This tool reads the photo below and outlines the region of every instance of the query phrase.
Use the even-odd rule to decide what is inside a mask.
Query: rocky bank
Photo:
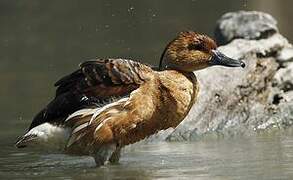
[[[217,42],[222,45],[218,49],[230,57],[244,60],[246,64],[246,69],[236,68],[213,67],[205,70],[195,72],[200,82],[200,92],[198,100],[184,121],[174,130],[170,130],[160,134],[160,139],[165,139],[173,141],[188,140],[192,140],[205,135],[223,135],[248,134],[271,129],[281,129],[292,125],[293,121],[293,48],[286,38],[279,33],[276,20],[268,14],[260,12],[252,12],[241,11],[224,14],[218,21],[215,33]]]

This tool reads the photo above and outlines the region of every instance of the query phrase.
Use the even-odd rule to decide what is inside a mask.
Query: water
[[[293,17],[292,5],[293,1],[287,0],[278,1],[272,0],[223,0],[219,1],[211,0],[163,0],[135,1],[131,0],[119,1],[100,0],[94,1],[64,0],[66,1],[0,0],[0,79],[1,83],[0,92],[0,123],[0,179],[120,179],[213,179],[292,179],[292,148],[293,144],[291,131],[259,135],[246,138],[242,137],[218,139],[204,139],[194,142],[139,144],[126,149],[119,165],[96,168],[92,159],[85,157],[71,157],[59,154],[52,154],[48,155],[28,150],[18,150],[13,147],[14,140],[26,129],[35,113],[43,107],[54,94],[53,83],[62,76],[74,70],[81,61],[97,57],[121,57],[133,59],[156,65],[165,45],[181,30],[195,30],[212,36],[216,21],[222,14],[230,11],[247,10],[261,10],[272,14],[278,21],[281,33],[293,41],[293,26],[288,25]]]
[[[7,129],[1,132],[0,167],[0,179],[73,179],[244,179],[293,179],[293,129],[288,129],[282,132],[278,131],[269,133],[264,133],[249,137],[218,138],[204,138],[195,142],[157,142],[141,143],[133,145],[124,149],[120,163],[116,165],[107,165],[97,169],[93,159],[89,157],[74,157],[61,154],[47,154],[35,151],[15,149],[12,145],[13,138],[8,132],[12,129]],[[21,132],[23,124],[14,124],[14,131]]]

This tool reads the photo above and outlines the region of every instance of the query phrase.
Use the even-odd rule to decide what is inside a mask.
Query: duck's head
[[[189,72],[205,68],[211,66],[218,65],[230,67],[245,67],[245,63],[240,60],[236,60],[228,57],[216,49],[217,46],[214,40],[207,36],[190,31],[182,32],[172,41],[168,44],[163,53],[161,57],[160,64],[160,69],[174,69],[182,71]]]

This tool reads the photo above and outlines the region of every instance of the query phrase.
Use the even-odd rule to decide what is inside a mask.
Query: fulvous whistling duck
[[[36,146],[51,147],[61,147],[67,154],[84,155],[89,155],[94,157],[97,167],[107,162],[118,162],[121,148],[125,146],[139,141],[157,132],[171,127],[175,128],[185,117],[196,100],[199,89],[198,82],[193,72],[210,66],[219,65],[231,67],[245,67],[244,62],[232,59],[219,52],[215,42],[208,36],[189,31],[180,33],[176,38],[167,45],[161,57],[159,70],[155,70],[145,64],[125,59],[97,59],[81,63],[79,69],[56,82],[57,88],[55,98],[42,110],[35,116],[28,130],[16,143],[16,147]]]

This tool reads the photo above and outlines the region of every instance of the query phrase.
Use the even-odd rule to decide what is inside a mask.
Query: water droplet
[[[127,11],[130,13],[133,13],[135,9],[132,5],[131,7],[129,7]]]
[[[247,7],[247,0],[243,0],[243,7]]]
[[[83,29],[83,27],[81,26],[79,26],[79,31],[82,31]]]

